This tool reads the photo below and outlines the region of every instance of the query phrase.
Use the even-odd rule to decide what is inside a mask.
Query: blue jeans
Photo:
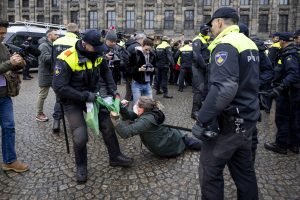
[[[15,127],[13,109],[13,105],[12,101],[10,97],[0,97],[0,124],[2,132],[2,149],[3,161],[5,164],[9,164],[15,161],[16,161],[17,158],[15,150]]]
[[[150,82],[149,82],[145,84],[141,84],[133,80],[132,83],[131,87],[133,96],[133,104],[135,104],[141,95],[142,96],[148,96],[152,98],[152,89],[150,85]]]

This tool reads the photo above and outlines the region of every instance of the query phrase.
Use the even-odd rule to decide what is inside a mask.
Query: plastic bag
[[[87,125],[92,131],[95,135],[99,135],[100,134],[99,125],[98,115],[99,113],[99,104],[95,102],[96,103],[86,103],[87,111],[85,115],[85,120]]]

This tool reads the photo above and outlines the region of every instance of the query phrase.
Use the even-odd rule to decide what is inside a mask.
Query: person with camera
[[[55,73],[53,77],[53,89],[63,104],[73,138],[74,149],[77,172],[76,171],[77,182],[80,184],[87,182],[87,143],[88,139],[87,126],[83,114],[86,109],[86,102],[95,102],[97,93],[101,90],[100,77],[101,77],[106,85],[106,89],[108,94],[115,97],[119,94],[116,93],[116,86],[112,78],[111,72],[106,61],[102,56],[107,50],[100,32],[96,30],[87,30],[82,39],[77,41],[75,47],[70,48],[63,52],[58,56],[58,60],[55,67]],[[109,127],[110,119],[109,114],[104,115],[100,107],[99,118],[99,125],[102,132],[104,142],[108,150],[109,158],[109,164],[112,166],[117,166],[130,167],[134,160],[125,156],[120,151],[119,145],[116,134]]]
[[[237,188],[237,195],[238,199],[258,199],[258,190],[256,177],[254,167],[252,160],[252,134],[256,126],[257,121],[260,115],[258,95],[259,87],[259,54],[258,49],[254,42],[240,32],[237,25],[239,18],[238,12],[234,8],[228,7],[221,7],[215,11],[207,25],[212,26],[211,30],[215,38],[208,48],[211,52],[210,65],[209,90],[204,102],[199,112],[196,123],[192,129],[192,133],[203,141],[200,158],[199,173],[200,184],[201,186],[202,199],[215,199],[219,200],[224,199],[224,185],[223,170],[227,164],[228,168]]]
[[[26,63],[26,65],[23,69],[22,71],[23,79],[24,80],[31,80],[33,77],[34,79],[34,77],[30,75],[30,70],[29,72],[31,65],[34,63]],[[27,47],[32,46],[32,37],[28,37],[24,43],[23,42],[22,46]]]
[[[177,156],[183,153],[185,149],[197,150],[200,151],[201,149],[201,141],[198,140],[183,134],[179,130],[163,126],[163,122],[165,121],[165,115],[161,110],[162,106],[159,102],[154,100],[150,97],[145,96],[141,96],[136,103],[133,108],[133,112],[127,110],[126,105],[129,101],[123,100],[124,105],[121,106],[121,111],[120,111],[123,121],[111,115],[111,118],[116,131],[122,138],[126,139],[133,136],[138,135],[140,136],[142,143],[146,146],[148,150],[157,155],[163,157],[172,157]],[[129,125],[125,120],[130,120]]]
[[[3,161],[2,168],[4,171],[11,170],[18,172],[24,172],[29,169],[28,165],[18,160],[17,161],[17,157],[15,147],[15,124],[14,119],[13,104],[11,96],[16,96],[18,93],[18,85],[12,84],[15,82],[18,77],[16,73],[26,65],[26,63],[22,57],[18,54],[10,55],[9,51],[2,42],[5,37],[9,23],[7,21],[0,19],[0,123],[2,138],[2,155]],[[9,75],[9,73],[14,73],[14,79],[11,83],[7,77]]]
[[[150,83],[151,79],[153,75],[156,62],[155,59],[155,55],[152,51],[153,46],[154,44],[152,40],[147,38],[143,40],[143,43],[141,47],[136,47],[135,53],[131,56],[133,56],[134,65],[133,70],[133,80],[131,86],[131,88],[133,96],[133,103],[135,104],[140,96],[148,96],[152,98],[152,89]]]

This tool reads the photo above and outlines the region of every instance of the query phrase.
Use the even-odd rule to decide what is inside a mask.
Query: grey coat
[[[53,46],[52,42],[51,42],[45,38],[43,38],[43,39],[39,41],[41,43],[39,47],[38,48],[41,52],[41,54],[38,59],[39,60],[38,73],[39,87],[47,87],[52,85],[53,74],[53,70],[54,64],[52,61],[52,56]]]

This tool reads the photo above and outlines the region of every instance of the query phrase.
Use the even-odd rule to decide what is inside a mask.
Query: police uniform
[[[168,96],[168,90],[167,86],[168,82],[168,76],[169,68],[175,66],[173,58],[173,54],[171,48],[171,47],[167,41],[165,41],[169,39],[164,36],[161,44],[157,46],[156,51],[156,68],[157,66],[156,75],[155,82],[156,82],[155,86],[157,91],[157,94],[160,94],[160,88],[162,88],[164,95],[165,98],[173,98],[170,96]]]
[[[180,66],[179,83],[179,90],[177,91],[183,91],[185,77],[187,70],[191,70],[192,66],[193,51],[192,47],[188,44],[186,44],[182,47],[181,47],[175,56],[175,60],[179,60],[179,63],[178,63],[181,67]]]
[[[274,45],[273,43],[269,49],[269,51],[268,56],[272,63],[273,67],[275,67],[277,65],[279,52],[281,47],[280,46],[279,42],[275,42]],[[273,34],[273,37],[276,37],[274,36],[278,37],[279,35],[279,33],[277,32]]]
[[[193,101],[191,117],[195,119],[195,112],[199,111],[204,100],[207,94],[208,74],[207,75],[210,52],[207,48],[209,44],[208,41],[210,37],[201,33],[193,39],[192,47],[193,51],[193,62],[192,69],[193,77],[192,81],[193,89]],[[209,27],[205,25],[202,25],[200,29],[201,31],[201,28],[205,28]]]
[[[255,173],[251,158],[251,144],[252,134],[259,116],[259,102],[257,97],[259,86],[259,59],[258,50],[255,44],[243,34],[239,33],[239,29],[237,25],[232,25],[223,30],[208,47],[211,52],[209,86],[209,91],[205,100],[199,112],[197,123],[193,126],[193,134],[197,136],[197,127],[207,127],[212,122],[218,119],[219,133],[208,140],[203,142],[200,159],[199,173],[202,195],[202,199],[211,199],[218,200],[224,199],[224,188],[223,171],[226,164],[236,185],[238,199],[258,199],[258,191]],[[216,18],[233,18],[238,19],[237,13],[233,8],[223,7],[217,10],[212,17],[211,21]],[[212,130],[217,132],[217,129]]]
[[[114,94],[116,87],[112,78],[111,72],[106,61],[102,58],[100,53],[87,52],[83,47],[80,40],[76,43],[76,47],[73,47],[64,51],[58,56],[58,60],[55,67],[55,74],[53,78],[53,88],[63,104],[73,137],[74,148],[77,171],[77,180],[79,183],[87,181],[87,149],[86,144],[88,140],[87,129],[83,115],[83,111],[86,110],[85,103],[95,101],[95,95],[100,89],[100,76],[107,84],[107,91],[112,95]],[[99,125],[103,135],[103,139],[107,147],[110,159],[110,164],[114,166],[118,164],[132,164],[132,159],[126,163],[123,158],[121,153],[116,135],[114,131],[110,131],[105,124],[111,123],[108,113],[107,117],[103,116],[101,111],[99,118]],[[94,46],[97,51],[102,51],[100,49],[102,44],[100,41],[101,36],[99,32],[95,30],[90,30],[85,33],[83,40],[84,41]]]
[[[271,96],[275,98],[276,102],[275,121],[277,129],[276,139],[274,143],[265,143],[265,148],[274,152],[282,154],[287,154],[287,149],[289,149],[293,152],[299,154],[300,128],[300,82],[299,61],[298,48],[294,43],[290,43],[289,45],[281,49],[277,66],[275,68],[275,79],[273,83],[274,87],[270,94]],[[281,33],[278,39],[282,40],[292,42],[293,40],[291,33]]]

